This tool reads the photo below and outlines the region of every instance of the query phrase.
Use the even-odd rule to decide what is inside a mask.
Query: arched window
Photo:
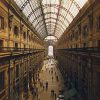
[[[48,56],[53,56],[53,46],[51,45],[49,46],[48,47]]]

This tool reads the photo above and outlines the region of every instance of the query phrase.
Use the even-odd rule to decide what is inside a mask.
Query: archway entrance
[[[53,57],[53,46],[51,45],[49,46],[48,47],[48,56],[49,56]]]

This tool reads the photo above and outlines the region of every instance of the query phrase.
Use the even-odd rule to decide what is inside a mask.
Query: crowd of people
[[[45,81],[44,83],[44,81],[40,79],[39,72],[36,77],[37,79],[36,78],[37,82],[38,83],[39,83],[41,89],[42,87],[44,92],[44,90],[48,91],[49,84],[48,81]],[[55,77],[56,81],[59,81],[59,78],[56,72],[55,68],[49,68],[47,69],[46,67],[46,71],[50,72],[48,73],[52,75],[49,75],[53,77],[51,77],[52,81],[53,82]],[[37,100],[40,100],[39,96],[37,95],[39,95],[38,91],[39,93],[38,88],[35,84],[35,86],[33,90],[33,95],[34,93],[37,98]],[[56,100],[56,95],[57,95],[54,89],[51,89],[51,96],[55,98],[55,100]],[[43,72],[43,70],[40,71]]]

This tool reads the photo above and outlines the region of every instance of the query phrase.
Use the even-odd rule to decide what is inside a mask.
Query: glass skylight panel
[[[32,15],[31,16],[29,19],[30,22],[34,22],[33,21],[35,17],[36,16]]]
[[[42,20],[41,23],[37,23],[39,24],[35,27],[39,28],[41,26],[45,26],[43,25],[44,23]]]
[[[33,25],[35,28],[38,23],[38,20],[37,20],[33,22]]]
[[[59,33],[62,34],[64,32],[62,30],[56,29],[55,32],[55,34]]]
[[[56,22],[56,20],[54,19],[50,19],[51,22]]]
[[[42,35],[45,36],[46,36],[46,32],[44,30],[41,30],[37,32]],[[44,34],[42,34],[42,33],[43,33]]]
[[[58,26],[57,29],[54,31],[57,32],[57,31],[61,33],[62,32],[65,30],[59,28]]]
[[[38,32],[42,35],[43,35],[44,38],[46,35],[46,31],[44,30],[42,30]]]
[[[56,30],[55,35],[58,39],[58,36],[60,35],[57,35],[62,33],[62,31]]]
[[[42,14],[41,9],[38,9],[34,12],[36,16],[40,16],[38,15]]]
[[[45,28],[41,28],[37,30],[38,32],[39,33],[45,30],[43,29]]]
[[[46,25],[47,26],[49,26],[51,24],[47,22]]]
[[[33,9],[37,8],[39,5],[40,4],[35,1],[37,0],[30,0],[30,5],[31,3],[32,9]]]
[[[37,32],[41,32],[39,33],[41,36],[45,36],[46,34],[46,30],[44,29],[48,28],[47,29],[49,33],[50,34],[55,32],[56,36],[57,34],[59,38],[60,34],[61,35],[73,20],[79,12],[80,8],[82,8],[84,5],[88,0],[41,0],[41,1],[39,0],[14,0],[19,7],[25,15],[25,16],[29,18],[29,20],[33,25],[34,28],[36,28]],[[44,16],[43,15],[41,9],[40,1],[41,2],[42,2],[42,5]],[[44,24],[46,23],[46,27],[45,26]],[[24,3],[27,2],[26,4]],[[61,1],[61,6],[60,4]]]
[[[50,31],[54,31],[54,28],[51,28]]]
[[[65,16],[67,13],[67,11],[63,9],[61,9],[60,12],[61,15]]]
[[[54,28],[48,28],[48,30],[53,31],[54,31]]]
[[[58,19],[62,21],[64,21],[64,18],[60,16],[58,16]]]
[[[73,19],[68,13],[66,17],[70,23],[71,23]]]
[[[38,25],[38,21],[36,19],[33,24],[35,27]]]
[[[74,0],[80,7],[81,9],[84,5],[88,0]]]
[[[38,18],[39,22],[43,21],[43,17],[42,16]]]
[[[49,22],[47,23],[45,24],[47,25],[55,25],[55,23]]]
[[[42,31],[40,30],[45,30],[45,26],[40,26],[42,27],[37,28],[37,30]]]
[[[21,8],[25,1],[26,0],[14,0],[19,7]]]
[[[51,14],[51,17],[56,18],[57,18],[57,15],[55,14]]]
[[[53,4],[59,4],[59,0],[50,0],[50,3]]]
[[[54,29],[54,28],[49,29],[51,28],[46,29],[49,31],[47,32],[52,31],[53,33]]]
[[[69,24],[67,20],[65,20],[63,21],[67,28],[69,25]]]
[[[78,14],[79,11],[76,5],[73,3],[69,11],[71,12],[74,17]]]
[[[66,30],[62,27],[61,26],[61,25],[57,25],[57,28],[61,30]]]
[[[49,20],[45,20],[46,23],[51,21],[50,20],[49,18]]]
[[[57,31],[55,34],[56,37],[59,38],[61,33],[62,32]]]
[[[36,29],[38,30],[45,29],[44,25],[38,28]]]
[[[27,17],[30,13],[31,11],[32,13],[32,10],[29,4],[30,3],[28,3],[23,10],[23,12]]]
[[[45,19],[48,18],[50,18],[51,15],[49,14],[45,14]]]
[[[48,18],[48,14],[45,14],[44,18],[45,16],[45,19]]]
[[[62,0],[62,6],[67,9],[69,9],[71,4],[73,0]]]
[[[51,12],[56,12],[57,14],[58,11],[59,10],[53,7],[50,7],[51,9],[50,8]]]
[[[61,35],[60,31],[59,33],[58,31],[56,34],[55,32],[55,36],[59,39],[59,38]]]
[[[48,8],[46,9],[44,9],[44,13],[48,12]]]
[[[66,26],[63,26],[65,25],[60,22],[58,22],[57,25],[58,25],[64,29],[65,29]]]

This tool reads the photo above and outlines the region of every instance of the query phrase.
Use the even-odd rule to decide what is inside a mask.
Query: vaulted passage
[[[0,100],[100,100],[100,0],[0,0]]]

